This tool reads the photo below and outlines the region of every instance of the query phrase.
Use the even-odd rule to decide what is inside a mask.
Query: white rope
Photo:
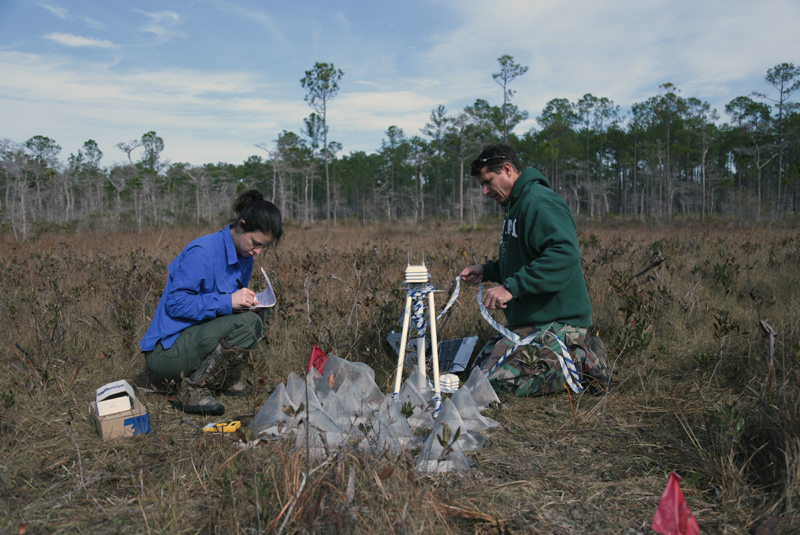
[[[434,292],[434,287],[431,283],[424,287],[414,287],[410,285],[407,289],[407,297],[411,300],[412,306],[412,313],[411,317],[417,331],[417,338],[424,338],[427,328],[432,322],[425,322],[425,297]],[[441,394],[439,390],[439,385],[434,385],[427,377],[426,370],[420,370],[425,376],[427,381],[432,385],[435,392],[433,399],[435,410],[434,408],[433,418],[437,418],[441,407]],[[453,294],[443,310],[436,318],[437,322],[446,314],[457,299],[460,293],[460,275],[456,279],[456,288]],[[434,378],[437,377],[438,370],[434,369]],[[398,373],[397,384],[399,384],[399,364],[398,367]],[[433,313],[433,304],[431,300],[431,313]],[[392,395],[396,400],[397,391]],[[433,363],[438,366],[437,362]]]
[[[529,345],[539,348],[549,347],[534,341],[538,338],[540,338],[549,333],[555,338],[559,345],[560,353],[554,351],[560,363],[565,380],[572,391],[578,394],[582,393],[584,389],[581,384],[577,370],[568,350],[560,338],[546,328],[527,337],[523,338],[500,324],[492,318],[482,301],[482,283],[479,283],[479,290],[477,295],[477,299],[480,309],[482,315],[487,322],[513,344],[489,371],[487,377],[491,375],[502,362],[517,349],[524,346]]]
[[[417,330],[419,338],[424,336],[427,328],[431,322],[425,322],[424,312],[425,308],[424,299],[430,292],[434,291],[434,286],[431,284],[423,288],[407,288],[407,294],[412,300],[412,319]],[[437,322],[447,313],[460,295],[460,276],[456,276],[456,287],[450,299],[443,310],[436,318]]]
[[[565,380],[572,391],[578,394],[583,392],[579,374],[567,348],[560,338],[550,331],[549,327],[524,338],[498,323],[489,313],[482,301],[482,283],[479,283],[477,298],[481,314],[486,321],[496,330],[511,342],[511,346],[492,368],[488,372],[487,377],[492,374],[499,365],[518,348],[529,345],[539,348],[549,347],[535,341],[549,333],[555,338],[559,345],[560,352],[554,351],[560,363]],[[412,298],[412,319],[418,332],[418,337],[423,337],[430,322],[424,322],[424,297],[434,290],[433,284],[429,285],[423,288],[407,288],[407,294]],[[461,278],[459,274],[456,278],[456,286],[453,294],[443,310],[436,318],[437,323],[446,314],[460,295]]]

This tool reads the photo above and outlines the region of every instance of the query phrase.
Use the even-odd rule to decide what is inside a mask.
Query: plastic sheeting
[[[296,418],[294,414],[296,408],[292,403],[282,382],[275,390],[265,404],[261,407],[252,421],[251,426],[256,431],[256,437],[275,438],[281,437],[296,426]]]
[[[454,440],[459,427],[460,418],[451,401],[448,399],[444,402],[435,426],[422,447],[417,465],[417,470],[424,473],[436,473],[471,469],[471,464],[465,456],[461,447],[461,436],[458,440]],[[448,428],[450,437],[446,437],[445,424]],[[452,427],[453,423],[457,427]]]
[[[434,388],[432,383],[423,372],[421,372],[419,367],[414,366],[409,376],[405,382],[412,383],[421,394],[427,399],[431,397],[434,393]]]
[[[251,425],[258,439],[269,440],[292,437],[299,452],[307,451],[314,457],[327,456],[340,447],[350,446],[377,454],[390,453],[394,455],[417,448],[423,441],[422,431],[432,430],[424,441],[417,465],[419,471],[427,473],[469,469],[471,464],[464,454],[484,447],[485,439],[480,431],[497,426],[497,422],[480,414],[481,410],[498,399],[481,369],[474,370],[468,381],[449,399],[445,399],[437,419],[433,418],[432,385],[423,372],[416,367],[402,385],[397,398],[383,394],[374,380],[374,371],[366,364],[349,362],[330,354],[323,375],[312,368],[305,380],[291,372],[285,385],[280,384],[255,416]],[[446,434],[449,428],[449,443],[442,445],[441,440]],[[412,411],[408,419],[402,412],[404,406]]]
[[[398,455],[402,452],[403,447],[395,433],[392,426],[387,417],[384,413],[378,411],[372,417],[366,430],[366,436],[361,442],[359,446],[359,450],[368,450],[379,455],[388,452],[394,455]]]
[[[478,367],[474,367],[468,379],[462,388],[468,390],[471,394],[479,410],[485,410],[491,403],[495,402],[499,403],[499,399],[494,390],[489,383],[487,373]]]
[[[460,389],[452,396],[451,400],[459,414],[467,431],[480,431],[498,426],[498,422],[490,418],[481,415],[477,405],[469,391],[466,389]]]
[[[415,385],[415,381],[409,378],[402,384],[396,400],[400,407],[410,402],[413,411],[412,415],[408,418],[408,423],[412,429],[432,429],[434,425],[433,412],[433,405],[429,398],[426,399],[419,391]]]

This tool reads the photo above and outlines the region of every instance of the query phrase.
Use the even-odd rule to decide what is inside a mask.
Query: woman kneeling
[[[159,380],[174,381],[181,384],[173,405],[184,412],[223,415],[225,406],[213,396],[215,391],[242,396],[248,387],[239,377],[243,362],[262,335],[264,323],[269,315],[269,308],[260,313],[252,312],[233,313],[256,305],[255,293],[247,288],[253,268],[253,256],[279,241],[283,233],[281,213],[275,205],[265,200],[257,190],[249,190],[238,197],[233,206],[237,219],[218,232],[193,240],[168,267],[169,277],[150,326],[139,345],[146,356],[148,368]]]

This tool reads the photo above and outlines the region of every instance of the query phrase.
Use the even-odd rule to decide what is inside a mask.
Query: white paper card
[[[259,304],[249,308],[251,310],[255,310],[272,307],[276,304],[277,300],[271,284],[271,282],[262,266],[261,271],[266,281],[266,288],[255,295],[255,297]]]

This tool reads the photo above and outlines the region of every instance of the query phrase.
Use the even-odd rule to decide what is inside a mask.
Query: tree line
[[[742,223],[785,216],[800,210],[800,107],[790,99],[800,87],[800,69],[787,62],[768,69],[763,90],[731,99],[721,114],[699,98],[682,96],[679,88],[670,83],[660,85],[656,94],[624,111],[609,98],[587,94],[573,102],[564,98],[551,99],[536,118],[539,127],[517,135],[513,130],[530,115],[511,102],[515,92],[510,85],[528,70],[508,55],[497,58],[501,71],[492,75],[504,93],[499,106],[480,98],[462,110],[448,111],[442,104],[432,110],[428,121],[413,135],[390,125],[375,152],[355,151],[344,155],[342,144],[328,139],[328,108],[333,105],[344,73],[331,64],[317,63],[301,80],[311,112],[298,132],[283,130],[273,142],[256,145],[258,152],[240,164],[218,163],[195,165],[163,161],[164,140],[153,131],[114,146],[125,160],[101,168],[102,151],[95,141],[87,140],[79,151],[60,161],[61,146],[42,134],[21,143],[0,139],[0,224],[20,240],[43,227],[116,226],[141,228],[147,224],[212,222],[221,219],[234,193],[255,186],[280,207],[287,218],[305,226],[321,218],[334,225],[342,218],[365,222],[382,219],[443,217],[474,221],[487,214],[499,214],[499,208],[484,197],[468,174],[469,164],[488,143],[506,142],[516,149],[524,164],[541,169],[576,214],[598,217],[654,218],[723,216]]]

